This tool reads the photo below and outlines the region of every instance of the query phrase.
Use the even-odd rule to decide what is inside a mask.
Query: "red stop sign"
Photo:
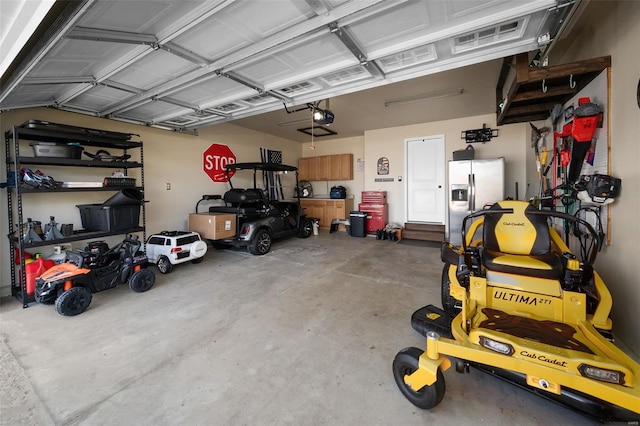
[[[213,143],[213,144],[206,149],[203,153],[203,171],[215,182],[228,182],[224,167],[228,164],[237,163],[235,154],[230,149],[227,145]],[[232,177],[236,170],[231,170],[228,177]]]

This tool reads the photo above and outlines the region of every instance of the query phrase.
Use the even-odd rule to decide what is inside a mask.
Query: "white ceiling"
[[[296,131],[297,126],[281,126],[277,123],[303,119],[309,111],[290,114],[310,102],[325,108],[327,98],[337,118],[332,127],[340,137],[354,136],[368,129],[450,118],[444,111],[453,110],[459,116],[495,112],[495,88],[502,57],[541,48],[538,36],[549,31],[552,40],[574,2],[565,0],[469,0],[465,1],[339,0],[259,0],[177,1],[89,0],[64,3],[66,8],[55,8],[61,15],[36,41],[31,41],[26,52],[2,78],[0,110],[46,106],[178,131],[194,131],[201,127],[229,121],[294,140],[308,140],[309,136]],[[386,101],[462,87],[462,95],[419,106],[383,106]]]

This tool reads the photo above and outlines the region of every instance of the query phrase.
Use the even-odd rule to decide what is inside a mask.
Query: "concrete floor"
[[[183,264],[167,275],[156,274],[156,284],[148,293],[131,293],[127,286],[96,294],[88,311],[74,318],[59,317],[52,306],[34,305],[25,310],[14,298],[2,299],[0,355],[0,423],[4,425],[422,425],[428,424],[493,425],[592,424],[583,417],[476,370],[464,375],[449,369],[445,374],[447,391],[441,404],[428,412],[414,407],[403,397],[395,385],[390,366],[397,351],[408,346],[424,347],[424,339],[410,327],[411,312],[429,303],[440,305],[441,264],[438,244],[403,241],[397,244],[372,238],[354,238],[342,233],[321,232],[320,236],[276,242],[268,255],[258,258],[241,251],[210,251],[201,265]]]

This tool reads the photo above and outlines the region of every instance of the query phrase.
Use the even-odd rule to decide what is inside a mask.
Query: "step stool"
[[[348,231],[350,227],[350,220],[348,219],[333,219],[331,223],[330,232],[331,233],[335,232],[337,231],[340,224],[346,225],[345,226]]]

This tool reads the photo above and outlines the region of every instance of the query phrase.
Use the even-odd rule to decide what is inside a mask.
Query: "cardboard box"
[[[189,215],[188,226],[188,230],[198,232],[203,239],[220,240],[218,239],[230,238],[236,235],[236,214],[216,213],[193,213]]]

